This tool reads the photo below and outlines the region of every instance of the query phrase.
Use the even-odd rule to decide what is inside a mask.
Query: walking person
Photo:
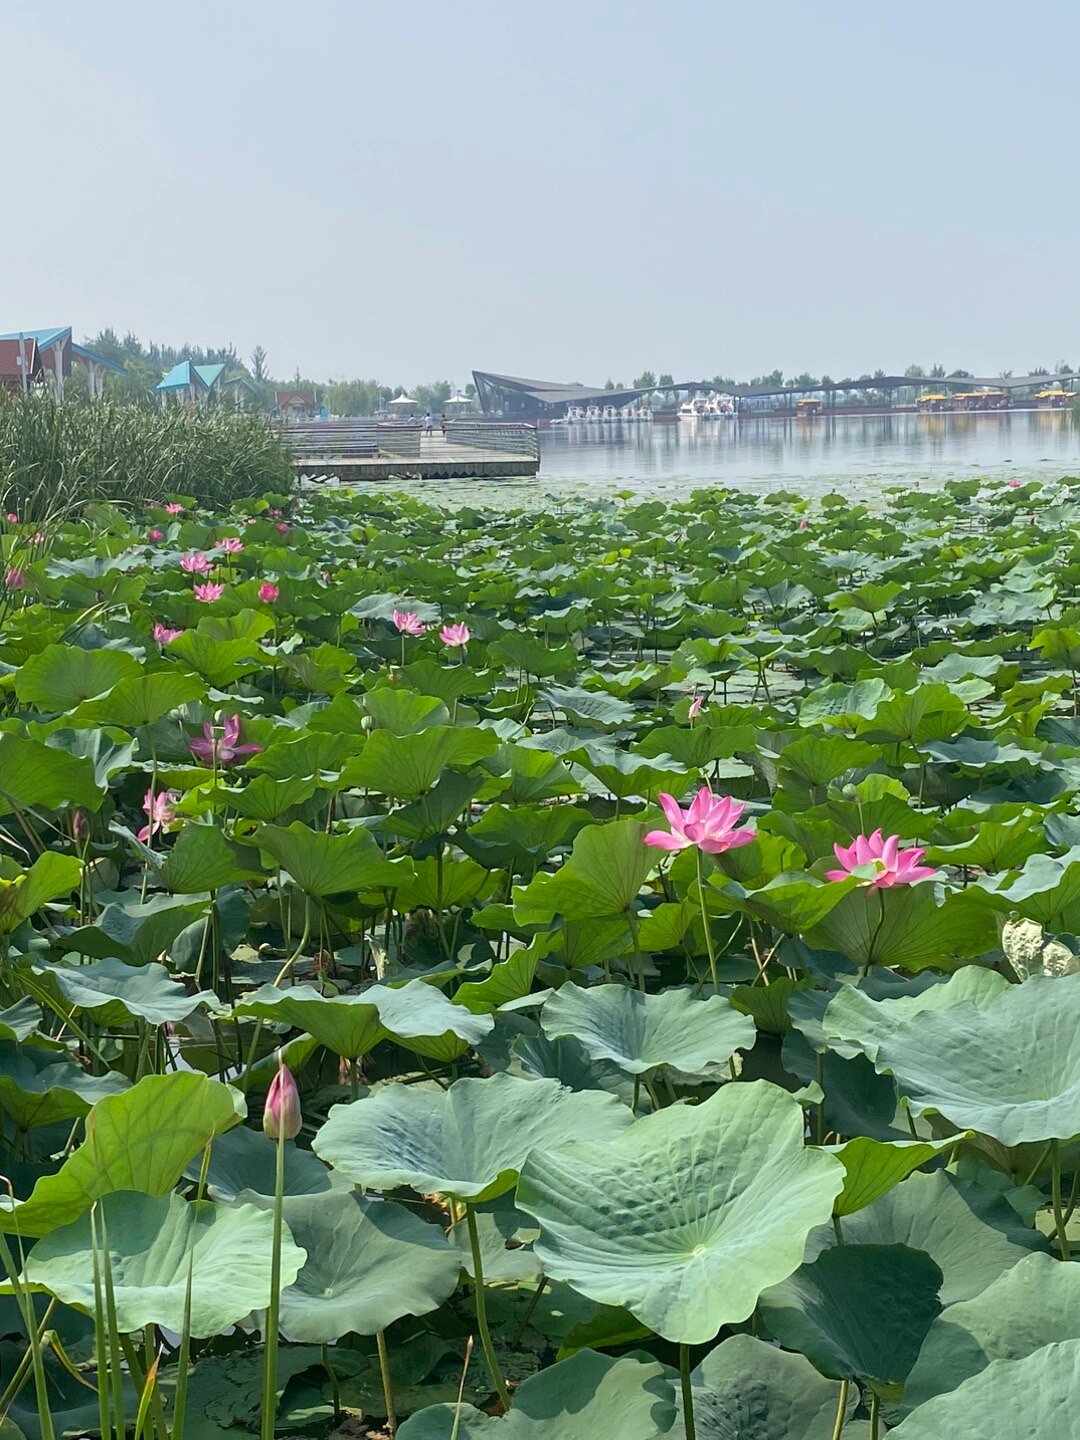
[[[430,438],[433,434],[433,417],[430,411],[427,411],[424,416],[424,432],[426,436]]]

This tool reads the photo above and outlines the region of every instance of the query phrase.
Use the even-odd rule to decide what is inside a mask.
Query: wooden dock
[[[414,428],[359,422],[350,426],[342,422],[314,422],[285,432],[293,452],[293,464],[298,477],[309,481],[336,480],[347,483],[374,481],[529,477],[537,475],[540,463],[538,443],[534,427],[516,424],[454,421],[445,437],[438,428],[430,437]]]

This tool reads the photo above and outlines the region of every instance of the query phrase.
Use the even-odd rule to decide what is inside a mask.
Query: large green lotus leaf
[[[395,798],[409,798],[420,795],[433,785],[442,770],[448,767],[466,767],[491,754],[498,746],[498,738],[492,730],[477,728],[457,728],[443,725],[430,727],[417,734],[401,736],[384,729],[372,731],[361,753],[349,762],[342,773],[342,785],[349,788],[366,789]]]
[[[99,897],[104,902],[95,924],[81,928],[66,938],[69,951],[101,958],[117,957],[136,965],[150,963],[169,950],[176,938],[189,926],[205,918],[209,905],[209,897],[195,901],[161,893],[150,896],[145,903],[140,902],[138,888]]]
[[[838,951],[859,966],[874,964],[916,972],[930,966],[945,970],[955,969],[961,961],[996,948],[998,937],[997,927],[985,904],[969,890],[949,894],[940,905],[936,900],[934,884],[924,883],[885,890],[864,886],[850,890],[830,912],[804,935],[805,942],[815,948]]]
[[[1023,1258],[973,1299],[953,1305],[932,1326],[904,1389],[903,1409],[909,1411],[937,1395],[951,1391],[995,1360],[1017,1360],[1053,1342],[1080,1338],[1080,1268],[1036,1252]]]
[[[262,667],[266,661],[256,640],[252,638],[215,639],[201,630],[187,629],[169,643],[169,654],[184,662],[215,687],[222,689],[233,684],[237,679]]]
[[[84,1115],[101,1098],[127,1090],[129,1083],[124,1076],[111,1072],[99,1077],[91,1076],[73,1061],[65,1050],[31,1044],[20,1045],[11,1040],[0,1040],[0,1110],[10,1116],[20,1131]]]
[[[12,1005],[0,1011],[0,1039],[6,1040],[25,1041],[36,1032],[41,1024],[42,1014],[39,1004],[28,997],[23,997]]]
[[[284,1201],[284,1216],[295,1243],[307,1252],[307,1261],[293,1283],[281,1293],[280,1330],[289,1340],[310,1343],[330,1343],[351,1332],[368,1336],[406,1315],[425,1315],[439,1306],[456,1290],[461,1274],[461,1255],[438,1226],[426,1222],[397,1203],[361,1196],[350,1190],[332,1190],[321,1194],[289,1197]],[[256,1201],[264,1210],[273,1207],[271,1196]]]
[[[547,678],[560,673],[573,675],[580,661],[573,645],[567,643],[549,646],[538,636],[526,630],[515,630],[501,636],[488,646],[488,658],[508,671],[520,670],[538,678]]]
[[[0,736],[0,815],[39,806],[51,810],[70,805],[96,812],[102,802],[105,786],[99,786],[92,761],[84,756],[71,754],[60,748],[35,739],[5,733]]]
[[[1046,1251],[1045,1239],[1023,1223],[1008,1202],[995,1191],[960,1180],[941,1170],[931,1173],[916,1173],[872,1204],[841,1221],[844,1242],[862,1245],[906,1245],[929,1254],[943,1272],[940,1300],[947,1306],[975,1295],[1032,1251]],[[830,1227],[813,1235],[807,1257],[811,1259],[816,1245],[832,1246],[836,1239]]]
[[[0,933],[10,934],[48,902],[70,894],[78,888],[83,866],[77,857],[47,850],[25,871],[5,857],[0,863]]]
[[[190,1334],[207,1339],[270,1303],[273,1244],[273,1215],[250,1205],[225,1207],[206,1201],[190,1204],[177,1194],[153,1196],[122,1191],[104,1197],[91,1213],[52,1232],[34,1246],[26,1264],[26,1279],[87,1314],[95,1313],[94,1227],[100,1248],[106,1235],[119,1331],[131,1334],[153,1323],[178,1332],[184,1328],[186,1282],[191,1275]],[[295,1281],[306,1256],[285,1231],[280,1250],[282,1284]]]
[[[461,820],[463,812],[467,812],[472,799],[483,788],[484,778],[478,771],[465,772],[446,770],[430,790],[385,817],[379,824],[379,832],[413,840],[420,840],[448,834]]]
[[[402,912],[407,913],[418,908],[426,908],[439,912],[471,904],[494,891],[498,884],[498,877],[474,860],[445,858],[440,862],[436,855],[412,862],[412,873],[400,883],[395,903]]]
[[[433,985],[417,980],[400,987],[377,984],[359,993],[327,996],[308,984],[282,989],[267,984],[243,1000],[233,1010],[237,1016],[255,1016],[304,1029],[335,1054],[354,1059],[369,1052],[379,1041],[391,1036],[410,1049],[414,1040],[456,1037],[462,1049],[481,1040],[494,1026],[490,1016],[477,1014],[455,1004]]]
[[[502,1073],[486,1078],[460,1078],[446,1090],[424,1084],[388,1086],[355,1103],[334,1106],[312,1145],[315,1152],[357,1184],[387,1190],[403,1184],[421,1192],[449,1193],[465,1199],[488,1199],[511,1189],[527,1157],[536,1149],[576,1140],[591,1144],[611,1138],[632,1122],[632,1113],[609,1093],[569,1091],[553,1080],[528,1080]]]
[[[263,879],[265,874],[257,849],[239,845],[227,838],[216,825],[192,822],[185,824],[165,859],[160,872],[161,882],[174,894],[191,894],[217,890],[227,885]]]
[[[65,728],[50,728],[42,724],[33,723],[27,728],[32,739],[44,739],[48,745],[74,757],[89,760],[93,766],[96,785],[100,791],[105,791],[116,776],[131,769],[137,742],[113,727],[107,730],[100,728],[83,729]]]
[[[840,1386],[824,1378],[804,1356],[787,1352],[747,1334],[735,1334],[709,1352],[691,1374],[697,1440],[833,1440]],[[679,1413],[664,1440],[684,1440],[685,1431],[680,1403]],[[854,1437],[854,1429],[845,1427],[844,1434]],[[849,1412],[856,1404],[854,1395],[850,1397]]]
[[[189,992],[183,984],[171,978],[164,966],[154,963],[139,967],[130,966],[115,958],[106,958],[89,965],[66,967],[52,965],[34,967],[33,973],[43,987],[63,1004],[66,1010],[77,1010],[91,1014],[97,1023],[106,1026],[118,1026],[137,1016],[154,1026],[186,1020],[197,1008],[220,1009],[220,1003],[214,991]]]
[[[484,980],[463,983],[454,994],[454,1003],[480,1015],[492,1014],[500,1008],[529,994],[539,959],[538,953],[529,949],[514,950],[506,961],[495,964]]]
[[[830,913],[855,887],[855,881],[827,882],[808,874],[781,873],[759,888],[751,891],[736,881],[727,882],[724,875],[714,875],[709,878],[706,896],[711,899],[711,889],[716,889],[731,910],[746,913],[761,919],[786,934],[799,934],[821,924]]]
[[[979,891],[994,909],[1037,921],[1051,932],[1077,933],[1080,929],[1080,846],[1075,846],[1058,858],[1044,853],[1031,855],[1019,870],[1004,875],[984,877],[978,881]]]
[[[845,1170],[844,1188],[834,1205],[834,1213],[839,1216],[849,1215],[871,1204],[892,1189],[917,1169],[940,1154],[953,1148],[965,1136],[961,1135],[937,1141],[901,1141],[885,1142],[865,1136],[858,1136],[830,1149],[841,1161]]]
[[[105,696],[82,703],[71,718],[75,726],[115,725],[130,730],[152,725],[184,705],[205,698],[206,686],[195,676],[176,670],[166,670],[127,676],[122,679]]]
[[[489,782],[490,794],[509,804],[520,805],[581,793],[582,787],[560,756],[520,744],[504,743],[481,763],[481,768],[496,778]]]
[[[619,799],[637,798],[651,800],[661,791],[670,790],[680,794],[694,778],[682,764],[669,755],[650,757],[630,753],[594,743],[582,745],[577,751],[568,753],[567,757],[596,778],[604,790]]]
[[[237,1126],[214,1139],[206,1175],[207,1192],[212,1199],[228,1202],[234,1201],[243,1193],[253,1203],[256,1196],[274,1196],[276,1175],[276,1143],[260,1130],[245,1126]],[[324,1193],[336,1188],[346,1188],[349,1183],[333,1173],[309,1150],[290,1145],[284,1151],[284,1195],[297,1196]],[[202,1171],[203,1157],[200,1153],[186,1169],[187,1178],[197,1181]]]
[[[409,1417],[397,1432],[399,1440],[652,1440],[668,1431],[674,1416],[674,1390],[659,1362],[643,1362],[629,1356],[614,1358],[586,1349],[526,1379],[514,1392],[513,1408],[503,1417],[491,1417],[469,1405],[444,1404],[430,1406]]]
[[[611,1062],[593,1060],[578,1040],[568,1037],[552,1041],[538,1029],[534,1032],[517,1034],[510,1042],[508,1067],[511,1073],[531,1078],[553,1078],[571,1090],[607,1090],[629,1105],[633,1102],[634,1082],[622,1069]]]
[[[939,1113],[958,1127],[972,1129],[1009,1146],[1054,1138],[1067,1139],[1080,1132],[1080,1030],[1076,1022],[1080,1000],[1080,973],[1059,978],[1035,976],[1020,985],[1010,986],[982,1009],[970,1001],[940,1011],[927,1011],[903,1023],[880,1043],[875,1064],[879,1070],[891,1072],[915,1114]]]
[[[217,1136],[243,1119],[245,1108],[241,1095],[227,1085],[198,1073],[182,1071],[145,1077],[126,1092],[98,1101],[85,1119],[86,1140],[54,1174],[40,1178],[26,1201],[0,1196],[0,1229],[28,1236],[42,1236],[77,1219],[96,1199],[119,1190],[134,1190],[149,1195],[166,1193],[177,1183],[189,1161]]]
[[[626,913],[634,903],[647,877],[657,865],[659,852],[644,845],[643,838],[650,826],[631,817],[606,824],[586,827],[576,837],[570,857],[554,875],[539,873],[528,886],[514,892],[514,917],[520,924],[548,925],[557,914],[568,920],[602,919]]]
[[[315,794],[317,782],[313,776],[298,776],[287,779],[277,779],[267,774],[256,774],[244,788],[219,789],[215,794],[215,799],[221,797],[241,815],[258,821],[272,822],[292,808],[303,804]]]
[[[711,1066],[725,1064],[736,1049],[750,1050],[757,1039],[753,1020],[733,1009],[728,999],[713,995],[703,1000],[687,989],[675,989],[652,995],[611,983],[590,988],[567,984],[548,999],[541,1014],[541,1026],[549,1038],[576,1037],[593,1059],[611,1059],[630,1074],[642,1074],[660,1065],[669,1065],[685,1072],[697,1073]]]
[[[825,1039],[838,1054],[850,1058],[861,1051],[873,1062],[884,1039],[890,1037],[900,1025],[927,1011],[943,1010],[967,1000],[983,1009],[1009,988],[1009,983],[999,972],[969,964],[957,970],[942,983],[934,984],[916,994],[876,1000],[855,985],[843,985],[829,1001],[822,1022]]]
[[[394,686],[385,685],[365,693],[362,704],[371,718],[373,729],[386,729],[399,736],[413,735],[435,726],[447,727],[451,722],[450,712],[440,699]]]
[[[859,719],[873,716],[889,691],[883,680],[876,678],[860,681],[854,684],[832,684],[816,687],[803,701],[799,709],[798,722],[800,726],[823,725],[849,730]]]
[[[949,1394],[940,1395],[921,1405],[888,1434],[895,1440],[1022,1440],[1041,1440],[1045,1437],[1065,1437],[1068,1433],[1068,1416],[1074,1414],[1080,1387],[1080,1338],[1049,1344],[1017,1360],[996,1359]]]
[[[84,649],[78,646],[54,644],[47,646],[25,662],[19,670],[15,682],[16,695],[21,702],[49,711],[72,711],[83,701],[105,694],[126,677],[139,676],[140,663],[127,651],[112,649]]]
[[[347,758],[354,754],[363,741],[357,736],[348,732],[306,733],[295,739],[279,741],[269,745],[261,753],[251,756],[247,764],[247,771],[266,774],[277,780],[291,781],[312,777],[337,777]]]
[[[476,860],[490,869],[515,867],[516,871],[532,867],[548,859],[553,851],[571,843],[578,832],[594,820],[584,808],[574,806],[532,804],[513,807],[505,804],[495,804],[488,807],[480,819],[460,835],[459,842],[464,850]]]
[[[256,840],[260,848],[270,854],[280,867],[288,872],[297,886],[308,894],[319,897],[370,890],[394,889],[412,874],[411,860],[387,860],[372,835],[364,829],[354,828],[343,834],[329,834],[311,829],[299,820],[287,827],[264,825],[258,829]]]
[[[518,1204],[540,1222],[542,1234],[535,1247],[548,1273],[601,1303],[622,1306],[666,1339],[698,1344],[713,1339],[721,1327],[748,1319],[763,1289],[789,1276],[801,1263],[809,1231],[827,1220],[843,1183],[843,1168],[835,1158],[803,1146],[803,1110],[787,1093],[766,1081],[725,1086],[697,1107],[671,1107],[639,1121],[612,1142],[533,1152],[525,1164],[518,1189]]]
[[[786,1347],[804,1354],[820,1372],[835,1380],[856,1378],[880,1393],[890,1393],[904,1381],[917,1359],[923,1340],[942,1308],[938,1295],[943,1276],[939,1267],[927,1253],[902,1245],[860,1245],[847,1243],[829,1250],[762,1294],[758,1312],[766,1328]]]
[[[958,734],[971,721],[967,709],[949,685],[939,682],[919,686],[904,693],[896,693],[877,707],[872,717],[855,724],[859,739],[880,744],[921,743],[930,740],[947,738]]]
[[[554,709],[562,711],[570,723],[588,729],[615,731],[633,723],[637,713],[633,705],[626,701],[575,686],[565,687],[553,686],[540,690],[541,702]]]

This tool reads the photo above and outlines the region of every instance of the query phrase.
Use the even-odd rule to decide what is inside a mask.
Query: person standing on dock
[[[447,428],[448,422],[446,414],[444,412],[440,418],[440,424],[442,436],[445,438],[447,433]]]
[[[430,438],[433,434],[433,417],[430,411],[427,411],[424,416],[424,434]]]

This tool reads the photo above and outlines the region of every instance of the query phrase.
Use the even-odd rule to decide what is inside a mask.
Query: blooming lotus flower
[[[156,622],[153,629],[153,637],[156,642],[162,645],[166,645],[183,633],[182,629],[171,628],[161,622]]]
[[[164,506],[165,513],[172,515],[181,514],[185,512],[185,507],[178,502],[170,502]]]
[[[674,797],[667,793],[659,793],[658,801],[671,827],[670,831],[655,830],[645,834],[644,843],[667,851],[680,851],[695,845],[704,853],[717,854],[751,843],[755,837],[754,831],[748,827],[736,828],[746,805],[730,797],[715,796],[707,785],[700,789],[686,812],[682,810]]]
[[[272,1082],[265,1101],[262,1121],[264,1133],[273,1140],[294,1139],[301,1129],[302,1119],[300,1096],[295,1080],[287,1066],[282,1062],[279,1055],[278,1069]]]
[[[24,589],[26,582],[26,577],[24,573],[16,567],[13,566],[6,569],[4,580],[5,587],[9,590],[16,591]]]
[[[177,819],[173,806],[177,797],[168,791],[161,791],[157,795],[151,787],[144,796],[143,808],[148,817],[148,824],[138,832],[137,838],[144,843],[148,843],[154,834],[165,832]]]
[[[203,602],[212,602],[220,599],[224,592],[224,585],[220,583],[195,584],[193,593],[196,599]]]
[[[203,737],[189,741],[189,747],[193,754],[210,764],[225,764],[230,763],[241,756],[261,751],[263,747],[254,743],[239,744],[240,728],[240,718],[238,713],[224,720],[221,739],[215,738],[215,728],[210,721],[203,724]]]
[[[225,554],[236,554],[244,551],[244,543],[237,537],[227,537],[218,543],[218,548]]]
[[[861,881],[862,885],[882,889],[915,882],[932,877],[936,873],[932,868],[921,865],[925,852],[921,847],[900,852],[898,835],[883,838],[880,827],[869,836],[858,835],[849,847],[834,845],[834,851],[842,868],[826,872],[826,880],[843,882],[855,868],[871,866],[876,870],[876,875]]]
[[[467,623],[462,622],[457,624],[447,625],[441,629],[439,637],[443,644],[449,647],[466,646],[471,637]]]
[[[291,528],[289,524],[283,521],[279,521],[275,526],[275,529],[282,534],[288,534]]]
[[[422,636],[426,632],[426,627],[415,611],[399,611],[395,609],[392,613],[392,621],[400,634],[416,637]]]
[[[1008,488],[1013,489],[1020,488],[1021,483],[1019,479],[1013,478],[1008,481]]]
[[[206,556],[195,552],[189,552],[184,555],[180,562],[180,568],[187,573],[207,574],[213,569],[212,563]]]
[[[258,589],[258,598],[261,602],[269,604],[275,602],[280,597],[280,590],[279,586],[271,582],[263,582]]]

